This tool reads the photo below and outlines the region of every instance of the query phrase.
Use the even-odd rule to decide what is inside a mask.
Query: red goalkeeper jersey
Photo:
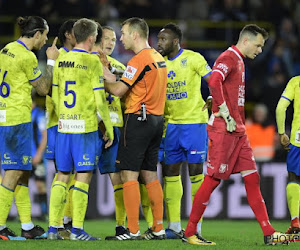
[[[213,98],[213,105],[212,110],[213,112],[208,123],[208,131],[213,131],[223,133],[229,133],[226,129],[226,124],[223,118],[214,116],[219,110],[218,106],[222,104],[225,101],[228,107],[230,114],[236,122],[236,130],[229,134],[240,136],[245,134],[245,116],[244,112],[245,94],[245,70],[243,57],[239,50],[235,46],[231,46],[218,57],[213,67],[212,75],[209,80],[209,86],[211,94]]]

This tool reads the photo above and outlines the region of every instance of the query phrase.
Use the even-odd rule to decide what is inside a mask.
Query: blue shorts
[[[7,170],[32,170],[32,149],[33,131],[31,122],[29,123],[25,123],[13,126],[0,126],[0,141],[1,139],[0,145],[1,161],[2,169]]]
[[[115,173],[120,171],[120,169],[116,167],[116,161],[119,143],[120,134],[120,130],[118,127],[114,127],[114,139],[113,143],[108,149],[104,149],[105,141],[102,139],[102,135],[103,134],[99,133],[100,137],[100,148],[102,148],[102,152],[100,156],[99,155],[99,160],[98,167],[101,174],[111,173]]]
[[[289,146],[290,150],[287,155],[287,170],[294,173],[298,176],[300,176],[300,147],[295,146],[291,144]]]
[[[188,163],[202,163],[206,160],[208,148],[208,137],[206,129],[207,125],[206,123],[194,124],[171,124],[170,122],[167,126],[164,144],[165,150],[165,164],[169,165],[185,161],[188,161]]]
[[[57,168],[57,170],[65,172],[71,172],[75,167],[75,171],[92,171],[97,165],[99,157],[98,155],[99,143],[98,131],[93,132],[80,134],[72,134],[58,133],[57,136],[55,148],[55,157]]]
[[[57,130],[58,128],[57,124],[56,126],[51,127],[47,129],[47,145],[45,154],[45,158],[48,159],[55,159],[55,143],[58,132]]]
[[[158,155],[158,162],[163,162],[165,160],[164,151],[164,142],[165,138],[163,137],[161,141],[159,150]]]

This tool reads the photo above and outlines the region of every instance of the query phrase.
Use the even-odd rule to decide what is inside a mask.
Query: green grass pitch
[[[36,250],[53,249],[111,249],[116,249],[120,250],[127,249],[154,249],[158,250],[169,249],[193,249],[201,247],[201,248],[228,249],[232,250],[237,249],[264,249],[268,248],[285,249],[300,249],[300,242],[293,242],[289,245],[265,246],[263,242],[263,238],[261,230],[257,222],[253,220],[204,220],[202,229],[204,238],[216,242],[217,246],[195,246],[183,244],[180,240],[146,241],[104,241],[105,236],[114,234],[115,220],[87,220],[85,223],[85,230],[89,233],[95,236],[99,236],[103,239],[97,242],[59,241],[36,240],[18,241],[0,241],[0,249],[17,249],[21,250],[26,249]],[[273,226],[280,231],[285,231],[289,225],[289,221],[272,221]],[[18,234],[20,234],[20,223],[8,221],[7,225]],[[141,231],[146,230],[146,222],[141,219],[140,224]],[[35,222],[45,228],[46,228],[48,224],[41,222]],[[187,223],[186,220],[181,223],[185,227]]]

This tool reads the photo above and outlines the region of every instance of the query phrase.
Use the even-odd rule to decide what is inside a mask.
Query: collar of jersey
[[[27,46],[20,40],[15,41],[22,45],[28,50],[29,50]]]
[[[88,53],[88,51],[81,49],[73,48],[75,49],[70,50],[74,52],[79,52]]]
[[[236,53],[238,57],[239,55],[240,59],[244,59],[245,58],[239,50],[235,45],[233,45],[227,49],[230,50]]]
[[[69,50],[65,47],[61,47],[67,52],[69,52]]]
[[[182,54],[183,50],[182,48],[181,48],[176,56],[170,59],[167,60],[172,61],[174,60]]]

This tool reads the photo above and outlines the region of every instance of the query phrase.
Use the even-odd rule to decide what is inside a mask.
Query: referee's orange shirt
[[[147,114],[159,115],[163,115],[164,111],[165,101],[166,97],[167,77],[167,70],[165,61],[163,57],[153,48],[144,49],[137,54],[128,62],[127,67],[121,79],[122,82],[127,85],[130,89],[127,93],[125,103],[126,108],[125,113],[138,113],[141,108],[141,103],[145,103],[147,111]]]

